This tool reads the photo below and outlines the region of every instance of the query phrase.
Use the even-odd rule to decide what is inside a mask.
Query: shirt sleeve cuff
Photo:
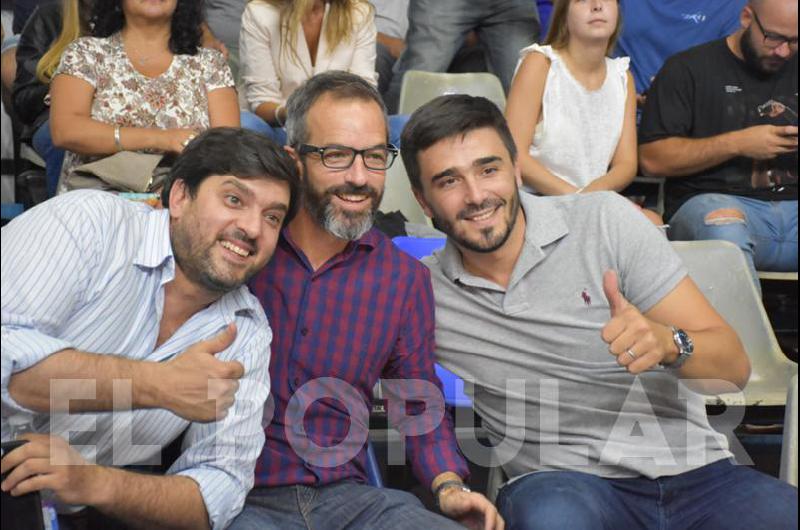
[[[224,530],[242,510],[246,496],[245,492],[234,496],[231,492],[241,490],[241,486],[227,472],[217,469],[204,467],[188,469],[178,472],[175,476],[183,476],[192,479],[197,483],[204,502],[210,526],[214,530]]]
[[[420,451],[415,450],[415,443],[410,443],[411,452],[409,456],[414,474],[425,487],[430,487],[436,477],[445,472],[451,472],[457,474],[466,482],[470,475],[468,466],[458,449],[454,447],[455,443],[448,440],[440,440],[431,442],[429,438],[422,443]],[[418,438],[425,438],[431,435],[426,435]]]

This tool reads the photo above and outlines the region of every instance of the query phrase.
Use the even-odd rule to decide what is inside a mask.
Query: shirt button
[[[305,337],[306,336],[307,336],[309,332],[308,328],[302,328],[301,331],[301,335]]]
[[[299,387],[300,385],[300,379],[299,377],[295,377],[293,380],[293,383],[295,387]]]

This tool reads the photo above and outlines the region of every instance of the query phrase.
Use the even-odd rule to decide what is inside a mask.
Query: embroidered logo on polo
[[[726,85],[725,88],[725,92],[729,94],[734,94],[743,92],[743,90],[741,87],[733,85]]]
[[[581,294],[581,298],[582,298],[586,306],[591,306],[592,300],[590,295],[589,294],[587,289],[584,289]]]

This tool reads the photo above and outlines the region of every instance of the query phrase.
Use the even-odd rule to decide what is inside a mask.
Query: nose
[[[255,240],[261,235],[263,228],[263,224],[264,220],[260,211],[256,208],[249,208],[241,213],[237,220],[237,226],[245,235],[248,239]]]
[[[591,10],[594,11],[601,11],[603,8],[603,1],[601,0],[592,0],[591,3]]]
[[[466,179],[466,193],[465,200],[468,204],[479,205],[485,200],[486,194],[485,192],[478,183],[478,181],[474,179]]]
[[[792,51],[791,46],[788,41],[784,41],[777,47],[773,51],[774,54],[783,59],[787,59],[792,56]]]
[[[370,171],[364,163],[363,154],[357,155],[351,166],[347,172],[345,178],[347,182],[355,186],[363,186],[368,182],[370,175]]]

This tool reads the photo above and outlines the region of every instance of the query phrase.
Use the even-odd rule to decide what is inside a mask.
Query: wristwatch
[[[660,363],[664,368],[677,369],[681,367],[690,358],[694,351],[694,343],[690,336],[683,330],[672,326],[673,340],[679,352],[675,361],[671,363]]]
[[[434,496],[437,507],[441,508],[439,501],[440,501],[440,495],[444,490],[454,488],[464,492],[468,493],[472,491],[465,483],[459,480],[447,480],[438,485],[434,492]]]

